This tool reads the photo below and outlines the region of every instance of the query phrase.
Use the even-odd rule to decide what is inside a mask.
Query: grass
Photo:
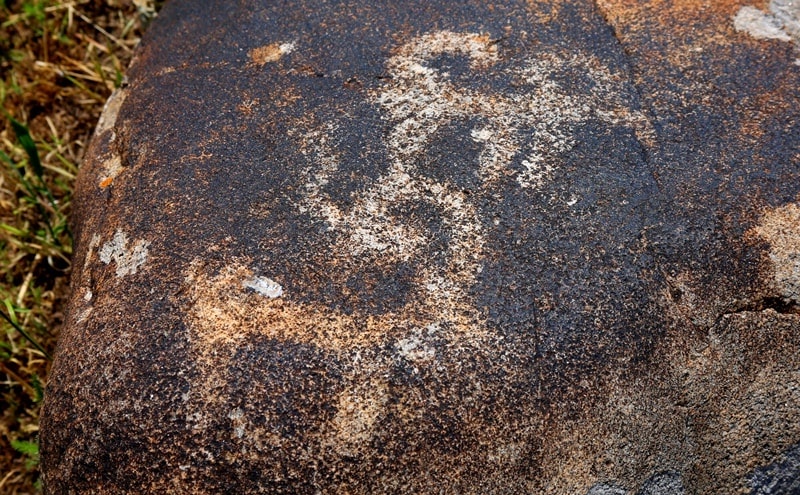
[[[155,14],[156,0],[0,0],[0,189],[0,494],[32,494],[42,492],[38,476],[38,434],[39,412],[67,295],[72,243],[69,221],[73,183],[89,140],[106,98],[120,83],[144,27]]]

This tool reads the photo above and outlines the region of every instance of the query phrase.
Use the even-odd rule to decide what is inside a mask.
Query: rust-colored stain
[[[800,476],[800,277],[799,72],[789,0],[704,2],[531,1],[292,4],[170,1],[137,51],[128,82],[108,103],[79,178],[76,196],[73,292],[44,406],[40,440],[45,493],[533,493],[550,495],[792,493]]]

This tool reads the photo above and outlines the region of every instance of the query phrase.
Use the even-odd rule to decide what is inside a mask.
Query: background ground
[[[63,315],[73,243],[68,225],[73,182],[104,101],[119,84],[140,36],[161,2],[153,0],[0,0],[0,174],[0,350],[0,494],[26,494],[42,492],[38,477],[38,418],[50,364]]]

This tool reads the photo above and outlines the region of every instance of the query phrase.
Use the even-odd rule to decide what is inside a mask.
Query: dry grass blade
[[[106,98],[122,81],[122,75],[146,22],[154,15],[157,7],[155,0],[58,1],[50,0],[0,0],[0,199],[0,330],[0,493],[19,494],[39,493],[37,441],[39,410],[49,365],[47,357],[53,350],[63,314],[71,252],[71,236],[68,225],[73,182],[95,124]]]

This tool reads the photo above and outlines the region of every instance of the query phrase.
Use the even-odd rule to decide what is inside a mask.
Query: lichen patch
[[[263,296],[270,298],[275,298],[280,297],[283,293],[283,289],[281,285],[269,278],[261,276],[257,276],[247,280],[242,283],[245,288],[251,289]]]
[[[121,88],[114,91],[106,103],[95,130],[95,136],[100,137],[106,135],[109,143],[113,143],[117,137],[115,130],[116,123],[121,108],[127,96],[127,89]],[[100,158],[101,162],[100,167],[101,171],[99,175],[98,186],[104,189],[112,185],[114,180],[124,168],[121,157],[107,146],[106,151]]]
[[[737,31],[746,32],[753,37],[757,39],[775,39],[786,42],[791,41],[791,37],[784,31],[783,26],[779,19],[752,6],[743,6],[737,13],[734,18],[734,27]]]
[[[432,324],[424,329],[417,329],[410,335],[399,340],[396,344],[396,351],[398,355],[411,362],[423,364],[429,362],[435,358],[436,351],[429,341],[430,337],[433,337],[440,330],[439,325]]]
[[[269,63],[278,61],[281,57],[294,51],[295,47],[295,42],[288,42],[286,43],[274,43],[252,49],[248,52],[248,55],[252,64],[262,66]]]
[[[142,240],[136,241],[129,249],[127,235],[121,230],[117,230],[112,240],[107,242],[100,248],[99,253],[100,260],[105,264],[109,264],[113,261],[116,265],[116,275],[118,278],[137,273],[138,269],[145,264],[148,254],[149,241]]]
[[[127,96],[127,90],[124,88],[119,88],[112,93],[105,105],[100,117],[95,131],[96,135],[100,135],[107,131],[112,130],[115,125],[121,108]]]
[[[229,418],[232,422],[235,438],[241,438],[244,436],[247,423],[244,417],[244,413],[242,409],[237,407],[231,411],[228,415],[228,420]]]
[[[103,172],[99,182],[99,187],[106,188],[112,185],[115,178],[121,173],[124,168],[120,156],[115,154],[102,163]]]
[[[787,42],[793,42],[796,47],[800,47],[800,3],[795,0],[771,0],[769,4],[769,11],[766,12],[752,6],[742,6],[733,19],[734,28],[738,31],[747,33],[755,39],[772,39]],[[796,59],[793,63],[798,64],[800,59]]]
[[[773,284],[783,298],[796,304],[800,304],[800,205],[796,203],[791,203],[784,206],[767,211],[764,215],[760,224],[753,231],[771,245],[768,254],[771,264]]]

